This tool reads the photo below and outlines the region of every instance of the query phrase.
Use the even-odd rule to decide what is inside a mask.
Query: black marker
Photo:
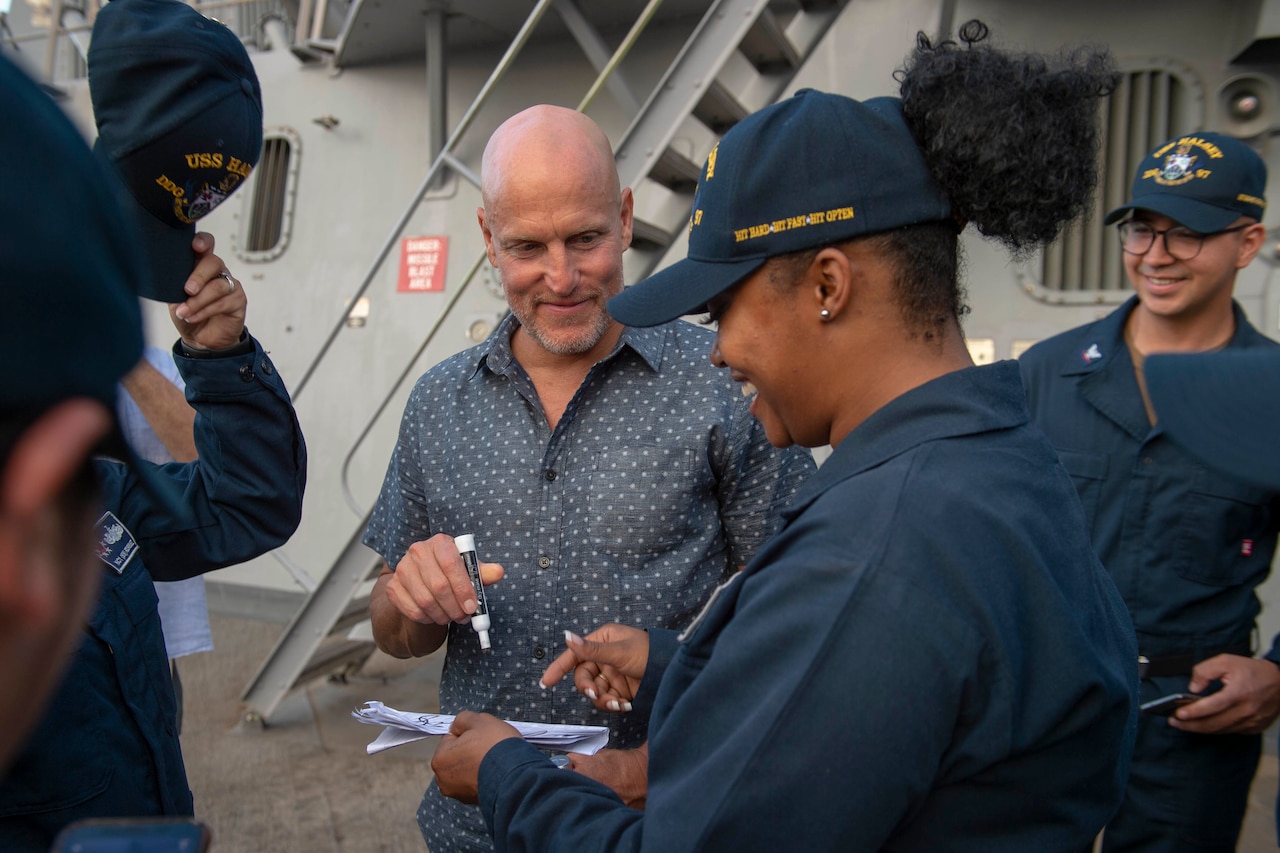
[[[479,636],[481,650],[491,650],[489,631],[491,624],[481,578],[474,537],[471,533],[454,537],[455,544],[459,551],[474,589],[478,606],[476,611],[471,615],[471,625]]]

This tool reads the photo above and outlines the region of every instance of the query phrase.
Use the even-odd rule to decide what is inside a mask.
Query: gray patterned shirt
[[[713,588],[748,559],[777,528],[778,514],[814,467],[811,453],[795,448],[782,452],[770,446],[736,383],[708,362],[713,333],[681,321],[650,329],[626,328],[615,350],[591,369],[552,433],[534,387],[509,347],[517,322],[510,315],[488,341],[443,361],[420,379],[408,400],[397,444],[364,540],[395,567],[411,544],[438,533],[475,535],[480,561],[502,563],[507,575],[485,591],[492,623],[492,652],[482,652],[471,626],[451,624],[440,692],[440,711],[480,710],[513,720],[611,726],[610,747],[634,747],[645,740],[645,728],[621,715],[599,713],[566,682],[543,692],[536,683],[544,668],[562,648],[565,628],[584,634],[609,620],[636,626],[681,627],[695,616]],[[489,842],[477,809],[442,799],[433,785],[418,815],[433,853],[453,848],[477,830],[484,847]]]

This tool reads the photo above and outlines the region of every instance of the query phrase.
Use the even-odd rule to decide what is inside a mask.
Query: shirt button
[[[252,382],[255,378],[251,365],[242,365],[239,370],[239,375],[242,381],[246,382]]]
[[[554,469],[547,469],[545,473],[545,479],[548,481],[555,481],[557,474]]]
[[[542,660],[545,656],[545,651],[542,647],[537,647],[534,651],[534,657],[538,660]]]
[[[1143,458],[1143,463],[1144,465],[1148,465],[1152,464],[1153,459],[1149,456]]]
[[[544,569],[548,568],[551,563],[550,557],[542,556],[537,561],[539,568]]]
[[[268,360],[264,359],[260,363],[259,368],[264,374],[269,376],[273,374],[273,366]]]

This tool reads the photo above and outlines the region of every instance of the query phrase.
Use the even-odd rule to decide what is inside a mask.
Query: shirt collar
[[[876,411],[845,437],[831,455],[800,488],[789,507],[783,511],[784,518],[790,519],[802,513],[807,506],[835,484],[886,462],[928,442],[1018,427],[1030,421],[1017,361],[1005,360],[991,365],[971,367],[946,374],[904,393]]]
[[[1127,319],[1138,304],[1138,296],[1132,295],[1120,307],[1095,323],[1080,327],[1081,333],[1078,339],[1078,344],[1061,369],[1061,376],[1074,376],[1094,373],[1103,369],[1112,362],[1118,352],[1128,350],[1124,338],[1124,331]],[[1235,330],[1226,347],[1249,347],[1267,344],[1264,336],[1252,327],[1239,304],[1232,300]]]
[[[514,314],[508,313],[494,333],[474,350],[475,368],[471,375],[472,380],[484,369],[499,376],[509,370],[515,360],[511,345],[511,337],[520,324]],[[618,343],[612,352],[601,361],[607,361],[615,356],[624,348],[632,349],[654,373],[660,372],[663,354],[668,338],[667,325],[648,328],[624,327]]]

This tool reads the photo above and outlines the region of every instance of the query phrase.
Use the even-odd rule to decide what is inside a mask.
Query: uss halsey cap
[[[1149,355],[1144,364],[1144,375],[1159,427],[1169,435],[1170,439],[1208,467],[1271,490],[1280,490],[1280,441],[1276,441],[1280,417],[1280,348],[1230,349],[1212,352]]]
[[[1137,169],[1132,185],[1129,202],[1109,212],[1103,224],[1114,224],[1133,210],[1145,210],[1165,216],[1190,229],[1206,234],[1223,231],[1242,215],[1261,220],[1265,211],[1266,167],[1261,157],[1243,141],[1219,133],[1205,132],[1184,135],[1167,141],[1147,155]]]
[[[136,288],[141,296],[169,303],[185,301],[184,285],[195,263],[191,247],[196,221],[218,206],[249,176],[262,148],[262,109],[259,83],[244,46],[232,31],[178,0],[114,0],[102,8],[95,21],[87,61],[90,94],[99,135],[94,149],[113,166],[129,195],[128,210],[141,237],[147,269]]]
[[[653,326],[705,309],[707,301],[753,273],[772,257],[910,225],[951,220],[951,205],[934,179],[902,114],[900,99],[884,97],[861,101],[808,89],[750,115],[730,129],[709,155],[701,175],[690,221],[687,258],[630,287],[609,301],[608,310],[618,321],[631,326]]]

